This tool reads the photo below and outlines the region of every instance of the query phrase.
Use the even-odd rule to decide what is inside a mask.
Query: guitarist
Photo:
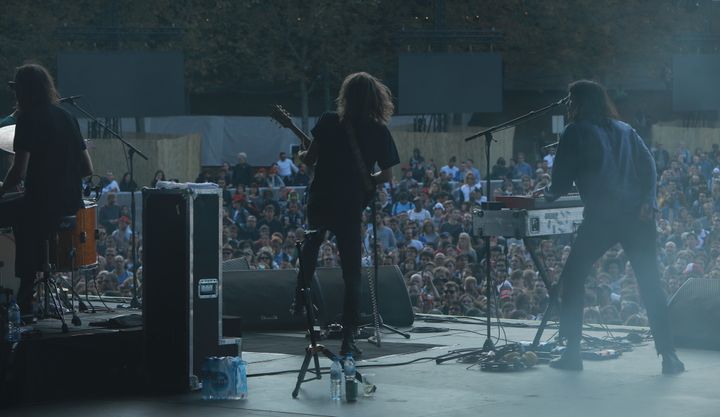
[[[337,111],[323,114],[312,131],[313,140],[306,151],[301,151],[300,156],[304,163],[315,167],[315,173],[309,188],[309,198],[307,208],[309,228],[318,232],[308,234],[301,254],[304,273],[311,278],[315,271],[318,251],[327,231],[334,232],[341,260],[344,281],[343,338],[340,354],[344,355],[351,351],[356,358],[361,352],[354,343],[354,334],[359,321],[359,311],[361,284],[361,214],[378,185],[392,180],[391,168],[400,162],[398,152],[390,132],[386,126],[394,110],[391,93],[387,86],[368,73],[360,72],[347,76],[343,82],[337,100]],[[380,170],[374,171],[376,163]]]

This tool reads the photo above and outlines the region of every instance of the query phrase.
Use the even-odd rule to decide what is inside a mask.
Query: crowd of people
[[[548,290],[522,241],[510,238],[494,237],[490,239],[490,259],[493,294],[486,294],[484,240],[472,234],[472,209],[484,201],[484,182],[472,159],[459,161],[453,156],[441,167],[416,149],[402,169],[402,175],[378,190],[376,204],[378,216],[373,224],[369,208],[363,216],[363,264],[371,266],[372,230],[376,224],[380,265],[397,265],[403,275],[414,312],[477,316],[484,315],[488,304],[502,318],[524,319],[541,317],[548,302]],[[204,171],[197,180],[215,182],[223,189],[224,205],[222,258],[226,260],[244,257],[251,269],[288,269],[297,267],[296,240],[302,238],[305,222],[305,187],[310,179],[307,167],[280,154],[278,161],[267,169],[250,166],[246,153],[240,153],[235,167],[228,164],[213,172]],[[682,144],[672,153],[657,143],[652,149],[658,168],[658,260],[666,293],[671,296],[689,277],[720,278],[720,149],[691,151]],[[589,323],[648,325],[630,264],[621,247],[617,246],[605,253],[586,281],[585,321]],[[130,296],[134,283],[129,245],[132,234],[128,207],[118,206],[112,189],[99,212],[98,266],[91,279],[78,281],[76,289],[81,293]],[[500,184],[492,189],[495,195],[528,195],[551,181],[554,152],[552,148],[542,158],[530,163],[521,152],[507,162],[500,157],[492,168],[491,179]],[[556,236],[543,239],[538,247],[550,280],[557,281],[572,244],[572,236]],[[321,267],[339,267],[338,251],[332,236],[328,235],[319,252],[318,260]],[[141,240],[139,236],[137,283],[142,283]],[[158,171],[150,185],[165,178],[163,171]]]

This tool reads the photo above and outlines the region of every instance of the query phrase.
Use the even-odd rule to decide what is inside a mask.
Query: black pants
[[[340,257],[344,284],[344,303],[342,321],[344,334],[349,335],[353,333],[359,323],[359,314],[361,290],[361,246],[360,225],[350,222],[350,224],[340,224],[329,226],[321,226],[314,228],[315,232],[308,235],[302,246],[301,260],[305,282],[310,282],[315,272],[319,249],[328,230],[335,234]]]
[[[32,299],[36,272],[42,271],[45,248],[45,242],[50,234],[50,230],[54,230],[53,224],[45,217],[37,214],[37,211],[30,207],[23,196],[12,198],[4,198],[0,203],[0,227],[12,227],[15,239],[16,250],[15,267],[15,274],[21,281],[16,299],[23,315],[32,313]]]
[[[560,335],[566,337],[570,346],[579,345],[582,330],[585,289],[584,284],[586,276],[590,274],[593,263],[615,244],[620,243],[630,261],[634,271],[642,300],[646,308],[650,326],[658,354],[674,350],[669,320],[666,295],[660,285],[656,253],[656,229],[654,221],[640,221],[637,216],[620,216],[613,218],[603,216],[602,218],[586,218],[578,229],[577,235],[560,278],[562,299],[560,315]]]

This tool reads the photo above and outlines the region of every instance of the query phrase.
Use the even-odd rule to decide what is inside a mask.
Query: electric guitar
[[[293,123],[290,113],[280,105],[273,105],[270,117],[274,120],[281,126],[289,129],[300,139],[301,145],[301,149],[306,150],[308,149],[312,141],[304,132]]]
[[[289,113],[280,105],[274,105],[271,112],[270,117],[278,123],[282,127],[290,129],[300,140],[302,149],[307,151],[312,141],[303,131],[294,124]],[[374,185],[374,180],[370,174],[366,169],[356,142],[354,136],[351,139],[351,148],[358,165],[358,169],[364,172],[363,184],[363,207],[365,207],[373,200],[376,189]],[[349,135],[355,136],[349,132]]]

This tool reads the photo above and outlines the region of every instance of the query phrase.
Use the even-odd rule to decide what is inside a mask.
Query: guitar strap
[[[361,175],[366,191],[369,192],[375,188],[371,182],[370,172],[367,168],[362,157],[359,146],[356,139],[355,130],[351,124],[352,123],[346,122],[344,126],[348,136],[350,148],[355,160],[357,166],[360,170]]]

